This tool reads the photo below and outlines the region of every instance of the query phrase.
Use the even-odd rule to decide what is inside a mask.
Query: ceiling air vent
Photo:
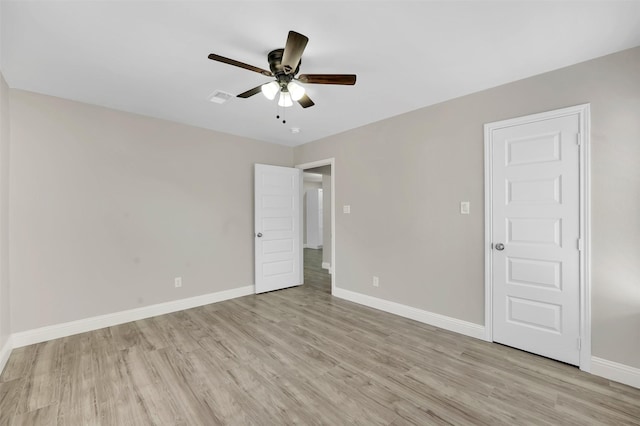
[[[231,94],[223,91],[217,90],[216,91],[212,93],[209,97],[210,101],[215,103],[222,104],[229,100],[229,99],[234,97],[235,96]]]

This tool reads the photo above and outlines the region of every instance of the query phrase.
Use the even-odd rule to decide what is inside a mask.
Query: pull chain
[[[280,119],[281,115],[280,110],[282,108],[282,115],[283,121],[282,119],[282,124],[286,124],[286,109],[285,107],[280,107],[277,103],[277,112],[276,119]]]

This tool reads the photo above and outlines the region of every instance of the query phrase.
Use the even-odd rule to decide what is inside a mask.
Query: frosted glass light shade
[[[295,82],[292,81],[288,83],[287,88],[290,94],[293,101],[297,101],[301,99],[304,95],[305,91],[304,87],[300,85]]]
[[[267,99],[272,100],[274,99],[280,88],[277,82],[273,81],[272,82],[265,84],[261,86],[261,90],[263,94]]]
[[[292,98],[290,93],[288,92],[281,92],[280,95],[279,99],[278,104],[280,107],[291,107],[293,104]]]

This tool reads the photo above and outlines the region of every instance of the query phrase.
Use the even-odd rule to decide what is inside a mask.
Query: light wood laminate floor
[[[640,424],[640,391],[581,372],[573,367],[495,344],[491,344],[333,298],[328,292],[328,276],[321,269],[309,272],[307,285],[257,296],[250,296],[15,349],[0,379],[0,425],[233,425],[326,424],[399,425],[406,424],[503,425],[621,425]]]
[[[304,283],[316,290],[329,294],[331,293],[331,277],[328,272],[322,268],[323,249],[304,249]]]

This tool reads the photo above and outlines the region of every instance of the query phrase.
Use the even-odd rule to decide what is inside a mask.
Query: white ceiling
[[[448,1],[292,1],[288,2],[256,1],[197,2],[179,1],[97,1],[71,2],[51,1],[2,1],[2,70],[9,86],[267,141],[294,146],[412,110],[631,47],[640,45],[640,1],[555,1],[526,2]],[[355,86],[305,85],[316,106],[304,110],[296,104],[286,110],[287,125],[275,120],[276,105],[259,94],[249,99],[234,98],[222,105],[207,101],[215,89],[237,94],[270,80],[262,75],[207,59],[210,52],[268,69],[266,55],[270,50],[283,47],[289,30],[299,31],[310,39],[302,60],[301,73],[355,73],[359,77]],[[301,128],[300,134],[291,134],[291,127]]]

